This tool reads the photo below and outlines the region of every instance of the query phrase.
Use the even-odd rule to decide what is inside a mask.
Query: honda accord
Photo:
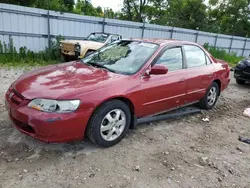
[[[62,142],[82,140],[86,134],[91,141],[98,145],[105,147],[111,146],[119,142],[125,135],[128,129],[135,125],[137,119],[158,114],[196,103],[203,109],[209,109],[213,108],[220,94],[229,84],[229,68],[226,62],[214,58],[201,46],[195,43],[175,40],[147,39],[131,39],[118,41],[103,47],[90,55],[80,60],[62,64],[53,65],[37,69],[21,76],[10,86],[5,96],[6,106],[10,118],[17,129],[23,133],[46,142]]]

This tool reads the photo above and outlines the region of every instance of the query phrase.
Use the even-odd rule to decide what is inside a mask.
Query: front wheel
[[[131,120],[131,113],[129,107],[123,102],[119,100],[113,100],[107,102],[100,106],[97,110],[92,116],[88,125],[87,132],[87,134],[90,140],[94,143],[100,146],[104,147],[108,147],[117,144],[125,135],[129,127]]]
[[[217,101],[219,94],[219,87],[217,83],[215,82],[213,82],[208,89],[205,95],[201,100],[199,103],[199,106],[203,109],[209,110],[213,108]]]

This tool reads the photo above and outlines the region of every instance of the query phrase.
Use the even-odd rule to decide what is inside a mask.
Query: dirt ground
[[[4,107],[4,94],[8,87],[23,71],[0,69],[0,84],[0,188],[26,188],[30,187],[43,188],[69,188],[73,187],[96,188],[175,188],[179,187],[188,188],[209,188],[221,187],[250,188],[250,146],[238,141],[238,135],[250,138],[250,119],[241,115],[245,108],[250,106],[250,85],[241,86],[236,84],[234,78],[227,90],[223,93],[214,109],[210,111],[204,111],[200,114],[193,115],[174,120],[140,125],[134,130],[130,131],[120,143],[113,147],[105,149],[99,148],[87,141],[62,144],[47,144],[24,135],[13,128]],[[209,122],[202,122],[203,117],[209,117]]]

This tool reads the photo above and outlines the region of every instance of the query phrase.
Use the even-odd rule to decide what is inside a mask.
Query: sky
[[[120,10],[122,6],[123,0],[91,0],[91,2],[94,7],[101,6],[102,8],[109,7],[107,8],[111,8],[115,11],[119,11]]]

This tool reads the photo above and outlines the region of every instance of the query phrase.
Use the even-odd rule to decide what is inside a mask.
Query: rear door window
[[[187,67],[189,68],[198,67],[206,65],[206,59],[205,54],[202,49],[197,46],[189,45],[184,45],[184,47],[186,58]]]
[[[208,56],[206,54],[206,61],[207,65],[212,64],[212,63]]]

